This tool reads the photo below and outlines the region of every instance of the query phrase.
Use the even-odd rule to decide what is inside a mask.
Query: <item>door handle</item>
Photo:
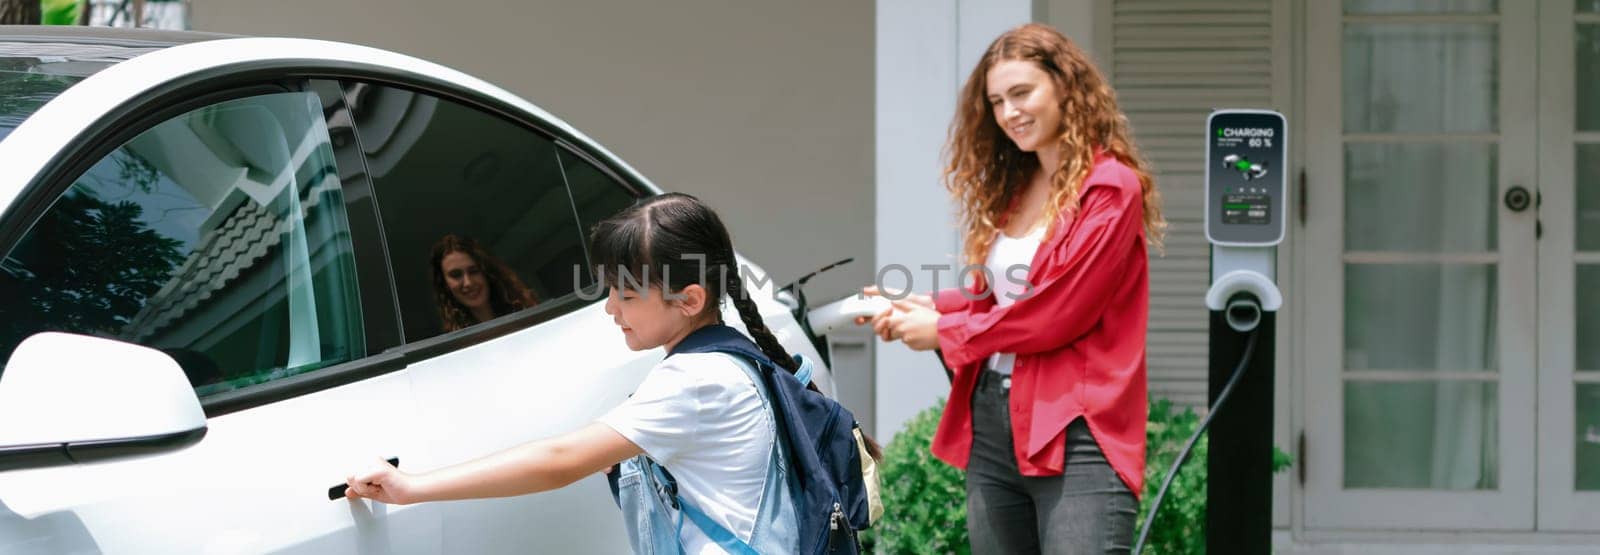
[[[1528,208],[1533,201],[1533,195],[1524,187],[1520,185],[1516,185],[1507,190],[1503,198],[1503,200],[1507,208],[1514,212],[1522,212]]]
[[[329,500],[337,500],[345,497],[348,484],[341,483],[328,489],[327,493]],[[385,460],[392,466],[398,468],[399,464],[399,457],[392,457]]]

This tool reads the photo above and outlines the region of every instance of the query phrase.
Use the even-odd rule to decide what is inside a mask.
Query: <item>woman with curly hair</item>
[[[454,331],[535,305],[537,301],[533,293],[521,281],[515,272],[469,237],[448,234],[434,244],[431,255],[432,281],[443,333]]]
[[[1145,348],[1148,308],[1148,246],[1159,248],[1165,227],[1157,189],[1131,138],[1128,123],[1103,75],[1074,43],[1047,25],[1027,24],[1004,33],[991,44],[961,90],[946,149],[945,184],[960,208],[964,248],[962,276],[971,286],[904,297],[871,321],[883,340],[899,339],[915,350],[938,350],[953,373],[950,397],[932,446],[935,456],[967,471],[968,526],[974,553],[1129,552],[1143,475],[1147,410]]]

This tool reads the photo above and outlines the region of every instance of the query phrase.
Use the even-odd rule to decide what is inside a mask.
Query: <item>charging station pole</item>
[[[1208,117],[1205,194],[1205,231],[1211,246],[1211,286],[1205,298],[1210,314],[1209,337],[1209,401],[1215,412],[1209,432],[1206,533],[1208,553],[1250,554],[1270,552],[1275,318],[1283,300],[1275,282],[1276,248],[1285,235],[1287,127],[1284,117],[1277,112],[1258,110],[1218,110]]]

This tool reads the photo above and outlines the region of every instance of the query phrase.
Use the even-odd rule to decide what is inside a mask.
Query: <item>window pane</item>
[[[1600,130],[1600,83],[1596,83],[1600,78],[1600,25],[1592,24],[1578,24],[1575,30],[1575,62],[1576,110],[1577,114],[1576,129],[1580,131],[1593,131]]]
[[[1575,8],[1578,13],[1600,13],[1600,0],[1575,0]]]
[[[1590,264],[1576,264],[1575,313],[1576,357],[1577,371],[1600,371],[1600,265]]]
[[[356,83],[350,87],[359,141],[366,152],[391,261],[407,342],[460,329],[570,294],[576,289],[573,269],[585,267],[584,245],[557,156],[556,144],[532,130],[468,106],[403,89]]]
[[[1496,145],[1481,143],[1433,144],[1389,143],[1381,144],[1347,144],[1345,150],[1345,235],[1347,251],[1390,251],[1444,253],[1490,252],[1497,247]]]
[[[1496,384],[1479,382],[1349,382],[1345,383],[1344,484],[1346,488],[1396,488],[1462,490],[1489,490],[1498,488],[1498,413]]]
[[[584,159],[562,149],[560,156],[574,200],[583,234],[586,241],[595,224],[630,206],[635,200],[633,193],[595,166]]]
[[[1395,132],[1491,132],[1497,130],[1497,32],[1495,24],[1382,24],[1346,24],[1344,33],[1343,56],[1343,124],[1346,132],[1390,133]]]
[[[1600,490],[1600,384],[1576,384],[1576,434],[1576,489],[1588,491]]]
[[[1497,4],[1495,0],[1344,0],[1344,10],[1346,14],[1404,14],[1427,13],[1493,13],[1497,11]]]
[[[80,177],[6,257],[1,281],[0,350],[7,356],[21,340],[38,331],[55,330],[100,335],[162,349],[179,361],[202,396],[301,373],[361,356],[364,348],[358,297],[340,185],[319,100],[311,93],[282,93],[230,101],[197,110],[146,131],[105,158]]]
[[[1496,267],[1491,265],[1389,264],[1349,264],[1345,270],[1345,368],[1353,370],[1412,370],[1477,371],[1494,370],[1497,362],[1496,321]]]
[[[1575,170],[1576,184],[1576,235],[1575,240],[1577,249],[1581,251],[1600,251],[1600,144],[1580,144],[1575,147],[1576,166]]]

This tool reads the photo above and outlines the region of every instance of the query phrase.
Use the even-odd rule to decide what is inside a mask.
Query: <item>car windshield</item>
[[[88,76],[124,59],[153,49],[106,46],[8,42],[0,41],[0,140],[4,140],[18,125],[51,99]]]

